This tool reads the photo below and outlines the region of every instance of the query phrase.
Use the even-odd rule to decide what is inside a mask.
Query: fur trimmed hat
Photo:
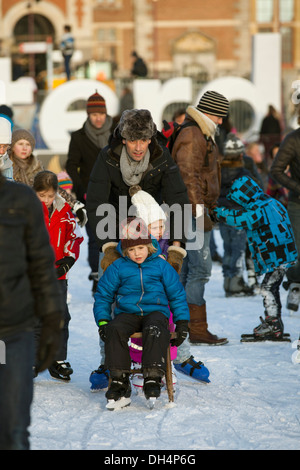
[[[156,126],[153,121],[150,111],[143,109],[132,109],[130,110],[126,110],[122,113],[118,127],[120,133],[123,138],[130,141],[139,140],[150,139],[156,134],[157,130]]]
[[[197,109],[204,113],[219,117],[227,117],[229,110],[229,101],[224,96],[219,93],[215,91],[206,91],[202,96],[197,106]]]
[[[87,112],[88,114],[93,113],[103,113],[107,114],[107,111],[105,99],[99,94],[96,89],[96,92],[88,98],[87,103]]]
[[[243,143],[235,134],[231,133],[229,133],[225,141],[223,151],[225,157],[233,159],[236,158],[240,156],[240,154],[243,154],[245,150],[245,147]]]
[[[135,217],[129,217],[121,223],[120,228],[120,238],[121,242],[122,250],[133,247],[139,245],[143,245],[152,244],[152,240],[145,223],[141,218]]]
[[[12,122],[8,116],[4,115],[0,115],[0,143],[3,144],[11,144],[12,133],[12,129],[13,125]]]
[[[140,186],[137,185],[130,187],[129,192],[131,199],[132,204],[135,206],[136,210],[137,217],[141,218],[145,222],[148,227],[152,223],[159,220],[166,221],[166,216],[164,212],[160,206],[152,196],[148,193],[142,190]]]
[[[29,142],[33,153],[33,151],[35,147],[35,139],[31,132],[30,132],[25,129],[18,129],[14,131],[13,130],[11,144],[12,149],[16,142],[23,139]]]

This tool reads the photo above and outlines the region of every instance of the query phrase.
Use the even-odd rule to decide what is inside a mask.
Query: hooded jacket
[[[90,224],[100,247],[108,241],[118,241],[118,223],[120,211],[120,202],[119,197],[123,195],[122,206],[125,211],[131,207],[131,198],[129,194],[129,186],[124,182],[120,168],[120,159],[123,145],[121,136],[117,128],[115,133],[111,136],[109,145],[100,152],[90,177],[87,195],[86,205]],[[184,204],[189,204],[186,188],[179,171],[167,148],[162,148],[158,143],[155,137],[152,137],[149,147],[150,157],[148,169],[144,173],[140,182],[139,186],[153,197],[159,205],[164,203],[171,206],[176,204],[181,210],[182,221],[181,228],[181,237],[176,237],[175,239],[180,241],[185,242],[183,226],[183,210]],[[105,238],[96,228],[103,229],[106,224],[115,229],[112,234],[108,233]],[[174,214],[170,213],[170,244],[174,240]],[[126,217],[124,213],[122,220]]]
[[[42,203],[43,207],[45,223],[49,233],[51,246],[52,246],[55,254],[55,262],[65,257],[71,257],[77,260],[80,253],[80,245],[83,241],[83,237],[69,206],[59,194],[56,195],[53,205],[53,212],[49,217],[49,212],[45,204]],[[67,274],[66,274],[59,279],[67,279]]]
[[[277,267],[287,268],[294,264],[297,259],[297,251],[293,233],[287,211],[282,204],[265,194],[256,182],[247,176],[244,176],[235,180],[227,196],[227,198],[240,205],[240,209],[230,209],[223,207],[218,207],[213,210],[219,221],[225,223],[238,229],[245,229],[248,237],[249,247],[254,263],[255,272],[259,274],[263,274],[267,272],[271,272]]]
[[[162,252],[156,243],[158,248],[156,252],[147,258],[142,264],[138,264],[123,255],[111,265],[106,270],[98,283],[97,290],[95,294],[94,313],[95,320],[97,325],[100,320],[111,321],[111,306],[115,299],[116,304],[114,312],[114,316],[124,313],[128,313],[142,316],[157,311],[162,312],[169,319],[171,310],[173,314],[173,319],[175,323],[179,320],[185,320],[189,321],[189,311],[186,299],[185,291],[180,281],[179,276],[172,266],[158,255]]]

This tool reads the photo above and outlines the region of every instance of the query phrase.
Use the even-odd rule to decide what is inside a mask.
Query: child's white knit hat
[[[10,119],[6,116],[2,115],[0,115],[0,144],[11,144],[12,132],[12,123]]]
[[[140,186],[136,185],[131,187],[129,191],[131,198],[131,203],[135,206],[136,210],[136,214],[139,218],[143,219],[147,226],[152,223],[159,220],[166,220],[166,215],[160,206],[152,196],[148,193],[142,190]]]

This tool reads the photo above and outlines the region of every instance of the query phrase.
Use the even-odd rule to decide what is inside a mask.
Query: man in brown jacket
[[[227,343],[227,338],[219,338],[208,331],[206,305],[204,298],[205,284],[210,280],[212,264],[209,246],[212,227],[209,211],[216,205],[220,192],[220,165],[218,148],[215,141],[215,135],[218,125],[222,123],[222,119],[228,114],[229,102],[224,96],[214,91],[207,91],[202,96],[197,106],[188,106],[184,126],[175,141],[172,151],[172,155],[180,170],[183,179],[188,191],[188,195],[192,208],[193,215],[191,223],[191,233],[196,234],[196,242],[192,244],[188,242],[186,246],[187,255],[184,260],[181,275],[181,279],[185,288],[190,311],[190,329],[189,338],[191,343],[202,343],[218,345]]]

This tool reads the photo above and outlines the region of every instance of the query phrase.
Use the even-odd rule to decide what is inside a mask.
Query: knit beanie
[[[231,133],[229,133],[225,141],[223,151],[224,155],[228,158],[234,159],[238,157],[241,153],[244,153],[245,149],[245,147],[243,143],[235,134]]]
[[[7,116],[12,120],[13,120],[13,116],[14,114],[12,108],[8,106],[3,104],[4,105],[0,105],[0,114],[3,115]]]
[[[129,110],[125,110],[122,114],[118,126],[119,131],[121,135],[124,139],[133,141],[136,140],[151,139],[155,135],[157,131],[156,126],[153,121],[150,111],[143,109],[133,109]]]
[[[133,217],[129,217],[123,221],[120,226],[120,235],[122,250],[136,246],[141,245],[152,244],[152,240],[145,223],[141,218]]]
[[[202,96],[197,106],[197,109],[204,113],[219,117],[226,117],[228,113],[229,109],[229,101],[222,95],[217,92],[213,91],[206,91]]]
[[[144,221],[147,226],[152,223],[159,220],[166,220],[166,216],[164,212],[160,206],[152,196],[148,193],[144,191],[137,185],[130,187],[129,192],[131,199],[132,204],[136,207],[136,215]]]
[[[12,126],[13,128],[12,122],[9,118],[9,117],[4,115],[0,115],[0,144],[11,144],[12,132]]]
[[[107,114],[106,104],[105,100],[102,96],[98,94],[97,89],[96,92],[88,98],[87,103],[87,112],[88,114],[93,113],[103,113]]]
[[[61,188],[65,190],[71,192],[73,188],[73,184],[72,180],[68,174],[64,171],[58,173],[57,176],[59,188]]]
[[[13,149],[14,144],[18,141],[23,139],[29,142],[33,153],[33,151],[35,147],[35,139],[33,135],[28,131],[24,129],[18,129],[14,131],[13,131],[12,135],[11,146]]]

